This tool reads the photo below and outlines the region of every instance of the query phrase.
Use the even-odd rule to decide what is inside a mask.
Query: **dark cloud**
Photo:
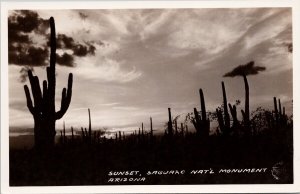
[[[46,64],[47,59],[48,55],[48,49],[46,48],[35,47],[32,42],[28,34],[33,32],[40,33],[40,31],[44,31],[44,26],[46,20],[41,19],[36,12],[24,10],[16,11],[11,14],[8,19],[8,43],[9,41],[8,50],[8,59],[10,64],[38,66],[42,66]],[[21,80],[24,80],[23,75],[21,73]],[[43,27],[38,27],[42,25]]]
[[[19,11],[13,11],[10,15],[8,19],[8,39],[9,43],[8,47],[9,59],[9,64],[13,64],[23,66],[43,66],[47,65],[49,56],[49,41],[45,43],[39,43],[42,45],[35,45],[31,38],[32,34],[37,34],[43,36],[46,40],[49,39],[49,33],[47,32],[49,29],[49,21],[44,19],[40,18],[37,12],[25,10],[21,10]],[[96,50],[95,46],[91,43],[87,43],[81,44],[77,42],[71,37],[64,34],[57,34],[57,49],[68,50],[73,51],[73,55],[66,53],[61,54],[63,55],[57,55],[57,63],[60,65],[72,67],[74,66],[74,56],[83,57],[89,55],[94,55]],[[24,80],[24,76],[21,72],[21,80]]]
[[[225,74],[224,77],[231,77],[247,75],[254,75],[259,73],[259,71],[263,71],[267,68],[259,66],[254,66],[254,61],[251,61],[244,65],[240,65],[233,69],[232,71]]]
[[[74,66],[74,58],[73,56],[66,53],[62,54],[61,56],[57,54],[56,55],[56,62],[61,65],[63,66],[67,66],[70,67]]]
[[[93,44],[88,42],[84,44],[86,45],[75,42],[73,38],[63,34],[58,34],[57,37],[57,49],[61,49],[64,50],[68,49],[72,51],[75,56],[82,57],[89,55],[94,55],[95,53],[96,47],[92,45]],[[47,44],[50,46],[50,43],[49,40]]]
[[[8,24],[10,33],[11,32],[19,33],[22,32],[27,33],[31,32],[36,29],[38,29],[38,27],[42,22],[43,24],[44,20],[40,18],[36,12],[25,10],[20,10],[22,11],[17,11],[12,15],[8,18]]]
[[[73,48],[74,54],[75,55],[81,57],[81,56],[85,56],[89,54],[94,55],[95,53],[96,48],[92,45],[86,46],[81,45],[77,45]]]
[[[57,48],[60,49],[73,49],[73,48],[75,45],[74,39],[71,37],[69,37],[63,34],[58,34],[57,37]],[[49,43],[48,43],[49,45],[51,44]]]
[[[23,44],[19,44],[21,45],[15,46],[14,45],[13,50],[10,50],[9,53],[9,63],[12,64],[24,65],[37,66],[45,66],[48,59],[48,49],[46,48],[42,48],[30,46]]]

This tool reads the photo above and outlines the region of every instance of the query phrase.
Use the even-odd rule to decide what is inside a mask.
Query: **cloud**
[[[32,46],[26,46],[23,44],[24,45],[15,46],[11,46],[14,47],[10,50],[9,51],[9,64],[27,65],[34,66],[42,66],[46,64],[48,55],[48,49],[44,48],[40,48]]]
[[[284,31],[291,26],[291,13],[290,9],[281,9],[283,10],[278,10],[272,14],[260,21],[251,26],[244,35],[244,41],[245,47],[246,49],[251,48],[267,40],[273,39],[274,38],[279,34]]]
[[[94,55],[95,53],[96,47],[90,43],[85,43],[85,45],[79,43],[74,41],[75,40],[71,37],[66,36],[68,35],[63,34],[59,34],[58,33],[56,43],[57,41],[57,49],[66,50],[70,50],[74,56],[83,57],[87,55]],[[50,46],[50,42],[48,42],[48,46]]]
[[[84,63],[85,65],[80,67],[76,69],[76,74],[85,78],[86,79],[103,82],[104,82],[127,83],[137,79],[142,76],[142,72],[136,70],[136,67],[132,67],[132,68],[127,70],[122,68],[126,62],[119,62],[113,59],[108,58],[100,56],[97,57],[99,58],[93,57],[82,59],[78,59],[78,63]]]
[[[143,122],[149,124],[149,116],[153,117],[154,125],[158,130],[168,118],[167,108],[172,107],[172,115],[182,115],[192,111],[194,107],[199,107],[199,99],[198,88],[203,89],[208,110],[213,110],[222,103],[221,81],[226,81],[226,88],[229,102],[233,102],[237,99],[244,100],[244,85],[238,78],[226,79],[222,77],[226,72],[247,61],[254,60],[256,65],[264,66],[268,69],[263,73],[256,76],[249,76],[250,95],[251,99],[250,103],[251,109],[266,104],[272,106],[272,96],[286,96],[285,100],[292,99],[292,55],[288,49],[292,42],[292,29],[291,10],[284,8],[257,8],[239,9],[184,9],[110,10],[104,9],[94,10],[37,10],[39,17],[46,19],[53,15],[56,21],[56,28],[59,35],[58,63],[66,64],[57,66],[57,107],[60,102],[61,88],[65,87],[67,77],[70,70],[74,75],[74,84],[72,102],[68,111],[64,117],[65,122],[75,127],[88,126],[88,120],[87,107],[91,108],[93,125],[123,128],[126,127],[135,128]],[[36,48],[43,48],[48,39],[41,27],[41,32],[32,31],[28,33],[20,32],[16,38],[26,41],[31,41]],[[18,78],[12,77],[9,81],[11,90],[10,95],[10,100],[24,95],[23,86],[14,82]],[[35,67],[35,72],[42,80],[46,78],[45,69]],[[18,75],[22,66],[10,65],[10,74]],[[11,119],[11,125],[22,125],[23,120]],[[32,116],[26,109],[27,119],[33,124]],[[59,120],[56,125],[61,127],[63,121]],[[20,119],[26,113],[20,112]],[[23,98],[25,109],[27,102]],[[71,62],[69,55],[74,56]],[[46,29],[50,29],[47,22]],[[77,67],[72,69],[68,66]]]
[[[23,66],[43,66],[47,65],[49,56],[49,41],[47,41],[49,38],[49,33],[46,32],[49,30],[49,23],[47,19],[42,19],[37,12],[33,11],[23,10],[21,11],[14,11],[10,13],[8,20],[8,36],[9,48],[8,46],[9,54],[9,64],[13,64]],[[74,56],[79,57],[84,57],[88,55],[94,55],[96,48],[93,42],[88,42],[80,43],[76,41],[71,37],[64,34],[57,34],[57,49],[61,49],[64,53],[60,55],[57,54],[57,63],[61,65],[70,67],[74,66]],[[22,78],[21,80],[24,80],[24,74],[21,74]],[[71,51],[71,54],[67,53],[67,51]]]
[[[73,61],[74,63],[74,59],[72,55],[65,53],[64,53],[61,55],[56,54],[56,61],[57,63],[62,65],[65,66],[72,67],[74,65]]]
[[[29,34],[35,32],[33,31],[39,32],[44,31],[38,26],[43,26],[42,24],[46,21],[40,18],[36,12],[23,10],[21,11],[16,11],[11,14],[8,19],[8,49],[9,57],[8,55],[9,64],[28,65],[37,66],[46,65],[46,60],[45,60],[48,55],[48,49],[46,48],[35,47],[32,43],[32,41]]]

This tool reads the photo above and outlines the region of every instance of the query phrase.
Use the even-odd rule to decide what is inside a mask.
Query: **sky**
[[[128,131],[137,130],[143,121],[145,128],[149,129],[149,117],[153,118],[154,130],[161,130],[168,119],[168,106],[172,109],[172,116],[180,115],[179,122],[183,122],[186,114],[193,111],[194,106],[200,109],[199,88],[203,89],[207,111],[213,111],[222,104],[221,80],[225,82],[228,101],[232,103],[240,99],[239,111],[244,105],[244,83],[242,77],[222,77],[237,66],[253,60],[257,66],[264,66],[266,70],[248,77],[250,88],[250,111],[260,106],[272,109],[274,96],[280,98],[288,113],[292,115],[292,51],[290,46],[292,42],[292,15],[290,8],[238,8],[234,9],[206,8],[204,9],[156,9],[112,10],[47,10],[11,11],[9,18],[9,128],[32,128],[34,123],[32,116],[28,110],[23,85],[30,85],[26,78],[27,70],[33,68],[35,73],[41,80],[46,79],[45,67],[48,63],[49,16],[53,16],[55,20],[58,46],[57,53],[56,111],[60,109],[60,99],[62,88],[67,86],[68,73],[72,72],[74,76],[72,100],[69,109],[62,119],[56,122],[56,127],[61,128],[64,120],[67,128],[88,127],[88,108],[90,108],[93,129],[106,127],[112,131]]]

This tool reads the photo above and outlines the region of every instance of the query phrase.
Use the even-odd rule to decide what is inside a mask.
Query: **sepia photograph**
[[[3,87],[1,93],[1,120],[7,122],[7,127],[1,127],[1,139],[4,131],[7,144],[7,182],[9,187],[104,186],[132,186],[133,190],[135,186],[176,185],[186,186],[193,185],[295,185],[295,145],[293,96],[294,78],[293,48],[294,42],[293,8],[289,6],[207,7],[116,7],[108,8],[99,6],[83,7],[23,7],[18,6],[6,10],[5,19],[7,23],[5,33],[1,33],[1,40],[6,39],[7,44],[1,45],[1,56],[5,55],[6,63],[1,62],[1,75],[5,66],[7,89],[7,111],[3,120]]]

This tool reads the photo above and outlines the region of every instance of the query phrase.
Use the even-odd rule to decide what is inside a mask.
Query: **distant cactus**
[[[71,136],[72,134],[71,139],[73,143],[74,141],[74,131],[72,126],[71,128]]]
[[[180,131],[182,138],[184,135],[184,127],[182,122],[181,125],[181,131]]]
[[[122,135],[120,130],[119,132],[119,141],[123,140],[122,139]]]
[[[227,136],[231,133],[230,118],[228,111],[228,107],[227,100],[226,91],[224,82],[222,82],[222,86],[223,102],[223,114],[221,109],[216,109],[217,118],[219,125],[220,130],[223,135]]]
[[[210,122],[206,115],[206,112],[205,101],[202,89],[200,89],[199,92],[200,96],[201,112],[201,117],[198,113],[197,109],[195,107],[194,110],[194,117],[192,120],[192,122],[195,128],[198,135],[202,137],[206,137],[209,136],[210,126]]]
[[[230,103],[228,104],[232,118],[233,121],[232,126],[234,129],[238,127],[239,126],[239,122],[237,116],[237,114],[236,105],[233,105],[233,107]]]
[[[268,124],[270,128],[274,128],[278,130],[279,129],[286,127],[288,123],[288,119],[286,114],[285,113],[285,107],[282,108],[280,99],[278,99],[278,104],[276,97],[273,98],[274,104],[274,108],[273,115],[267,114],[267,112],[266,111],[266,116]]]
[[[91,122],[91,118],[90,109],[88,109],[89,121],[89,126],[88,133],[89,143],[91,143],[92,139],[92,131]]]
[[[187,135],[189,132],[188,125],[185,125],[185,131]]]
[[[71,101],[72,91],[73,77],[72,73],[69,74],[68,81],[68,89],[65,88],[62,90],[61,107],[59,111],[55,111],[55,98],[56,78],[55,74],[56,52],[56,47],[55,24],[52,16],[50,19],[50,27],[51,31],[50,42],[51,51],[50,56],[50,67],[47,67],[47,80],[49,81],[43,80],[43,91],[41,90],[38,77],[33,75],[31,70],[28,71],[28,76],[30,81],[33,100],[34,100],[34,105],[27,85],[24,85],[25,92],[27,101],[27,106],[29,110],[33,116],[34,120],[34,124],[35,148],[40,149],[48,149],[53,147],[55,143],[55,134],[56,136],[55,126],[56,120],[61,119],[66,112],[69,106]]]
[[[81,127],[82,137],[83,140],[85,137],[85,133],[83,127]]]
[[[175,135],[178,135],[178,128],[177,123],[177,119],[174,120],[175,128]]]
[[[153,138],[153,128],[152,117],[150,117],[150,138]]]
[[[173,134],[172,119],[171,112],[171,108],[168,108],[168,117],[169,115],[168,127],[167,134],[170,136],[174,135]]]

